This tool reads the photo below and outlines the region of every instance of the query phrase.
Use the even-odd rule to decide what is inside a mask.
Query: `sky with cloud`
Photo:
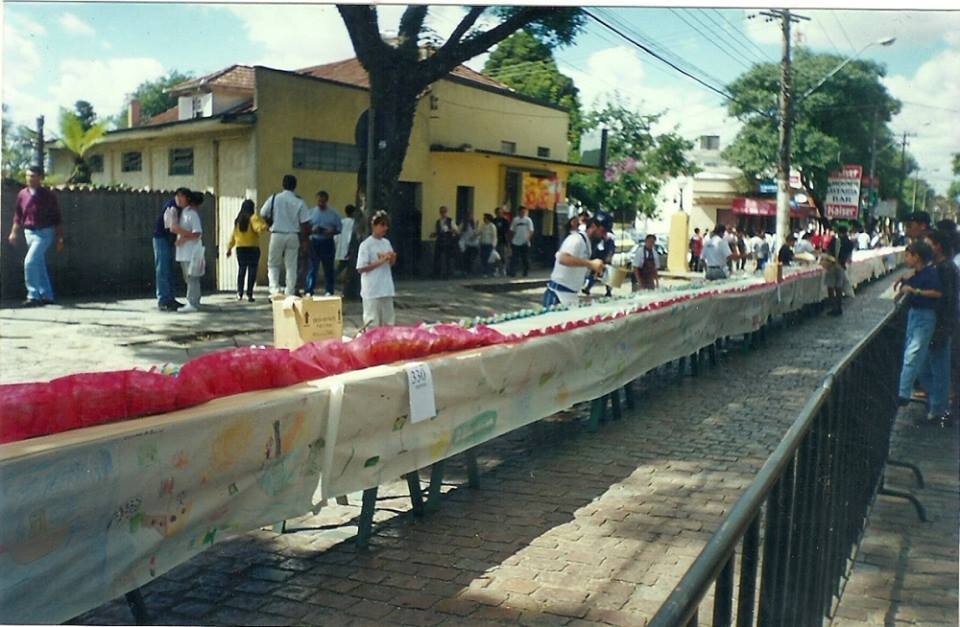
[[[15,123],[31,123],[41,113],[55,129],[59,107],[70,107],[78,99],[88,100],[102,116],[122,110],[126,95],[144,80],[152,80],[174,69],[202,75],[237,62],[290,69],[352,57],[352,46],[334,6],[312,4],[207,4],[47,3],[5,2],[4,23],[2,99]],[[960,11],[809,10],[800,11],[812,19],[797,26],[796,41],[817,51],[852,57],[873,41],[893,36],[898,40],[890,47],[870,46],[860,55],[887,65],[885,84],[893,95],[904,101],[903,111],[891,124],[897,132],[911,132],[910,149],[922,165],[922,175],[942,191],[950,181],[950,154],[960,150],[960,38]],[[587,107],[615,96],[646,113],[663,112],[662,129],[677,127],[687,137],[718,133],[724,146],[736,136],[737,123],[726,116],[723,97],[692,81],[593,21],[574,45],[555,51],[561,70],[573,78]],[[776,62],[780,48],[778,26],[755,17],[756,9],[631,8],[590,9],[633,38],[690,69],[711,84],[722,88],[756,61]],[[442,37],[451,31],[464,11],[459,6],[431,7],[428,25]],[[381,6],[381,31],[396,29],[403,6]],[[468,63],[479,70],[483,56]]]

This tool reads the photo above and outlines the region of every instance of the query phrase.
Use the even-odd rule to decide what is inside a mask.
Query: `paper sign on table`
[[[425,363],[407,364],[405,369],[407,374],[410,403],[410,422],[414,423],[437,416],[434,387],[430,367]]]

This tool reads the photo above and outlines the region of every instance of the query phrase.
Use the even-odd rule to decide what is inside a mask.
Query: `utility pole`
[[[768,22],[779,18],[781,23],[782,37],[782,50],[779,107],[779,134],[776,233],[778,242],[785,242],[790,230],[790,205],[791,195],[789,182],[792,122],[791,45],[790,33],[791,23],[809,19],[809,18],[792,14],[789,9],[774,9],[760,13],[768,18]]]
[[[867,207],[870,213],[865,212],[863,219],[864,229],[867,225],[867,217],[873,214],[875,206],[874,199],[879,199],[879,186],[875,183],[876,160],[876,141],[879,116],[879,107],[875,106],[874,111],[872,127],[869,178],[869,186]]]
[[[45,168],[45,161],[44,157],[45,153],[44,122],[44,116],[40,115],[36,120],[37,130],[37,137],[35,157],[35,165],[39,166],[42,172]]]

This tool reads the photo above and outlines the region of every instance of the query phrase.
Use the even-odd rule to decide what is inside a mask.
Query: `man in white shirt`
[[[813,234],[810,232],[805,232],[801,239],[797,240],[794,249],[795,254],[807,253],[815,256],[815,249],[811,241]]]
[[[528,276],[529,268],[529,252],[534,231],[534,225],[532,219],[528,217],[528,208],[520,206],[518,216],[514,218],[510,226],[511,242],[511,248],[512,252],[508,274],[511,278],[516,275],[517,265],[522,263],[524,277]]]
[[[598,211],[596,215],[588,220],[585,232],[576,231],[567,235],[555,256],[555,264],[543,296],[542,304],[546,307],[556,304],[570,305],[576,303],[578,299],[577,292],[584,282],[587,272],[600,273],[604,267],[603,259],[591,259],[592,248],[591,239],[604,239],[608,229],[612,230],[612,219],[608,214]]]
[[[733,252],[725,238],[726,227],[722,224],[718,224],[713,232],[707,239],[704,245],[702,257],[706,270],[705,277],[708,281],[722,279],[727,277],[727,264],[739,256]]]
[[[350,246],[353,237],[354,223],[354,216],[356,209],[351,203],[345,206],[345,216],[341,222],[341,232],[335,236],[336,257],[337,265],[337,274],[341,275],[347,266]]]
[[[270,230],[271,234],[268,255],[268,273],[270,294],[277,294],[281,291],[280,276],[281,268],[285,269],[285,295],[294,296],[296,288],[298,257],[299,251],[309,231],[310,216],[308,207],[302,198],[294,193],[298,182],[295,176],[286,173],[282,180],[283,191],[270,196],[260,210],[260,215],[271,224]]]

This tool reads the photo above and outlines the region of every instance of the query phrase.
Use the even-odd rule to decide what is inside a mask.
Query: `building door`
[[[473,214],[474,208],[474,187],[470,186],[457,186],[456,209],[455,219],[457,224],[462,224],[467,217]]]
[[[421,182],[404,182],[400,181],[397,186],[397,192],[392,219],[392,225],[388,236],[397,254],[397,263],[394,268],[396,276],[409,277],[416,276],[425,272],[421,272],[421,233],[422,215],[420,210]]]
[[[517,214],[517,210],[521,203],[522,193],[522,173],[514,170],[507,170],[505,177],[505,182],[504,201],[509,204],[510,211],[515,217]]]

